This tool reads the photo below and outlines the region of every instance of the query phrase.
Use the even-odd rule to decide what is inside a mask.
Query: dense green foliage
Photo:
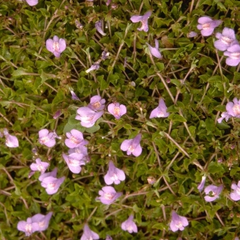
[[[91,2],[72,0],[39,0],[38,4],[32,7],[18,0],[0,0],[0,133],[5,128],[19,139],[19,148],[7,148],[4,137],[0,138],[0,238],[8,240],[31,239],[58,239],[71,240],[80,239],[85,222],[104,240],[108,234],[114,239],[172,239],[220,239],[231,240],[239,236],[240,204],[229,197],[232,183],[240,181],[239,152],[239,119],[233,118],[220,124],[216,121],[225,110],[225,105],[235,97],[240,99],[239,82],[240,78],[239,67],[230,67],[225,64],[224,54],[214,48],[215,34],[203,38],[196,26],[199,17],[206,15],[224,21],[215,31],[221,32],[224,27],[234,28],[238,41],[239,23],[240,2],[232,0],[194,0],[190,1],[158,0],[113,0],[109,6],[102,0]],[[75,118],[77,109],[88,104],[91,97],[98,94],[106,100],[106,105],[116,101],[127,106],[127,114],[117,120],[105,110],[104,114],[92,128],[84,128]],[[90,162],[83,166],[80,174],[71,173],[61,155],[69,149],[64,145],[65,133],[72,129],[77,129],[83,132],[85,139],[89,141],[87,146],[90,158]],[[110,159],[126,173],[126,180],[113,188],[124,194],[111,205],[104,205],[97,199],[98,192],[105,184],[103,177],[107,172]],[[55,195],[48,195],[38,180],[40,174],[36,173],[29,179],[30,165],[37,157],[50,163],[49,171],[58,168],[58,175],[67,177]],[[34,233],[29,237],[17,230],[17,223],[39,213],[45,214],[50,211],[54,212],[48,229],[40,233]],[[206,186],[223,184],[224,188],[218,199],[212,202],[207,202],[203,199],[205,194],[197,189],[203,175],[207,175]],[[141,144],[143,151],[139,157],[129,156],[119,148],[124,139],[134,138],[138,133],[142,134]],[[47,148],[38,142],[38,131],[44,128],[54,130],[61,138],[53,148]],[[66,40],[67,49],[57,58],[47,50],[45,41],[55,35]],[[180,215],[187,217],[189,224],[183,231],[172,232],[169,227],[172,209]],[[131,23],[130,18],[134,15],[142,15],[149,10],[153,10],[149,22],[149,32],[138,31],[139,23]],[[150,112],[157,107],[160,96],[165,100],[170,117],[149,119]],[[138,233],[131,234],[121,229],[121,223],[127,219],[130,214],[134,214],[134,220],[138,227]],[[155,37],[158,39],[163,59],[154,58],[149,53],[147,43],[153,46]],[[109,57],[101,62],[98,70],[86,73],[87,69],[100,59],[104,50],[110,53]],[[95,30],[95,22],[100,20],[104,23],[104,37]],[[76,93],[80,101],[71,100],[70,89]],[[190,31],[199,33],[195,38],[187,38]],[[53,118],[55,113],[60,110],[61,114],[59,118]]]

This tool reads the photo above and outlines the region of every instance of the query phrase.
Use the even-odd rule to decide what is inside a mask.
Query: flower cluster
[[[230,66],[237,66],[240,62],[240,47],[239,43],[236,39],[235,33],[233,29],[225,27],[222,32],[222,33],[217,32],[216,35],[217,40],[214,43],[215,48],[221,51],[223,51],[225,56],[227,56],[226,60],[226,64]],[[204,36],[211,36],[215,28],[219,26],[222,22],[221,20],[214,20],[207,16],[203,16],[198,19],[198,23],[197,27],[200,31],[201,29],[201,34]]]
[[[49,212],[46,216],[41,214],[37,214],[32,217],[26,219],[28,220],[24,221],[19,221],[17,225],[17,229],[20,231],[25,232],[25,235],[28,236],[29,236],[33,233],[38,231],[40,232],[44,231],[48,228],[49,222],[51,218],[53,213],[51,212]]]

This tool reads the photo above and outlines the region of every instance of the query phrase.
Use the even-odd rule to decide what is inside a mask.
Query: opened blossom
[[[39,140],[40,144],[44,145],[48,147],[53,147],[56,143],[55,137],[56,138],[58,138],[57,134],[55,132],[51,132],[47,129],[43,129],[41,130],[40,130],[38,134],[39,134]]]
[[[172,216],[170,224],[170,229],[174,232],[179,231],[177,230],[183,231],[185,227],[189,225],[187,218],[183,216],[178,215],[175,211],[172,211],[171,218]]]
[[[114,188],[110,186],[106,186],[102,188],[103,189],[99,191],[99,193],[100,197],[96,198],[98,199],[104,204],[109,205],[113,203],[116,199],[122,195],[122,193],[120,192],[116,192]]]
[[[63,177],[59,178],[59,179],[55,177],[49,176],[50,177],[46,177],[42,180],[41,185],[41,186],[45,188],[46,192],[50,195],[52,195],[56,193],[63,182],[65,178],[66,177]]]
[[[239,201],[240,199],[240,182],[239,180],[237,186],[234,182],[233,184],[232,182],[231,189],[233,189],[233,192],[230,193],[230,198],[235,201]]]
[[[77,116],[74,118],[81,121],[81,125],[88,128],[92,127],[99,118],[103,115],[103,111],[96,112],[88,107],[80,107],[77,111]]]
[[[138,231],[137,225],[136,224],[133,220],[134,216],[133,218],[133,215],[130,215],[128,219],[121,224],[121,226],[122,230],[127,231],[130,233],[137,233]]]
[[[157,39],[155,39],[155,47],[153,47],[147,43],[145,44],[147,44],[150,51],[151,55],[159,59],[162,59],[162,56],[159,50],[159,43]]]
[[[86,145],[88,142],[89,141],[84,140],[82,132],[79,131],[75,129],[70,130],[72,131],[66,133],[67,139],[65,141],[66,146],[70,148],[76,148],[82,145]]]
[[[47,50],[53,53],[56,58],[60,57],[60,55],[66,48],[66,40],[61,38],[60,37],[60,40],[58,36],[54,36],[53,39],[48,39],[46,42],[46,46]]]
[[[37,158],[36,161],[36,163],[32,163],[30,166],[31,170],[34,172],[38,171],[42,173],[41,174],[45,173],[46,169],[48,168],[49,164],[48,162],[42,162],[40,158]]]
[[[226,64],[230,66],[237,66],[240,62],[240,46],[239,44],[235,44],[231,46],[227,48],[227,49],[224,53],[225,56],[227,56],[226,60]]]
[[[72,173],[79,174],[81,171],[81,166],[86,164],[86,163],[84,159],[84,155],[82,154],[77,153],[74,153],[67,155],[68,154],[64,154],[62,155],[69,168],[69,169]]]
[[[237,42],[234,30],[229,28],[225,27],[222,32],[223,33],[216,33],[216,38],[219,39],[214,42],[214,44],[215,48],[221,51],[224,51],[228,49],[228,47],[229,47],[235,44],[238,44],[238,40]]]
[[[221,123],[224,118],[227,122],[229,118],[232,117],[240,118],[240,99],[239,101],[236,97],[235,99],[234,97],[233,102],[228,102],[226,106],[226,110],[228,111],[222,113],[220,118],[217,120],[219,124],[220,123]]]
[[[126,106],[117,102],[116,103],[112,103],[108,105],[108,112],[113,115],[116,119],[120,119],[121,116],[125,114],[126,114],[127,110]]]
[[[211,18],[207,16],[203,16],[198,19],[198,23],[197,28],[202,31],[201,32],[202,36],[209,36],[213,33],[214,29],[222,23],[222,21],[220,20],[214,20]]]
[[[26,218],[28,219],[26,221],[22,221],[18,222],[17,227],[18,230],[24,232],[26,236],[30,236],[33,233],[37,231],[44,231],[48,228],[50,219],[51,219],[52,213],[53,212],[49,212],[47,215],[37,214],[30,218]]]
[[[123,141],[120,147],[122,151],[126,151],[127,153],[127,155],[131,155],[131,154],[135,156],[136,157],[140,156],[142,152],[142,148],[140,144],[141,138],[141,134],[138,134],[135,138],[126,140]]]
[[[204,201],[211,202],[217,199],[218,197],[219,199],[219,196],[223,189],[223,185],[218,186],[212,185],[207,186],[204,190],[204,191],[206,195],[204,198],[206,200]]]
[[[84,225],[83,234],[80,240],[95,240],[99,239],[99,235],[95,232],[90,229],[88,225],[89,224],[86,224]]]
[[[120,182],[125,180],[125,174],[123,170],[116,168],[112,161],[110,161],[109,164],[109,168],[107,173],[104,177],[104,180],[107,185],[111,185],[112,183],[116,184],[120,184]]]
[[[57,168],[54,168],[53,171],[49,172],[46,172],[40,175],[39,177],[39,181],[41,181],[45,178],[51,176],[56,178],[57,174]]]
[[[147,11],[143,16],[139,15],[135,15],[130,18],[130,20],[134,23],[141,22],[142,24],[143,25],[139,28],[138,29],[139,31],[143,31],[148,32],[148,20],[152,13],[151,11]]]
[[[13,135],[11,135],[9,134],[7,129],[5,129],[4,128],[3,133],[5,137],[5,145],[10,148],[15,148],[19,147],[19,143],[17,137]]]
[[[102,96],[96,95],[92,97],[91,96],[90,103],[89,102],[88,107],[94,111],[100,111],[104,109],[106,100],[102,98],[100,97]]]
[[[164,118],[169,116],[169,113],[167,112],[167,108],[165,103],[163,99],[162,98],[159,100],[159,104],[157,108],[153,109],[151,113],[150,114],[150,119],[153,118]]]

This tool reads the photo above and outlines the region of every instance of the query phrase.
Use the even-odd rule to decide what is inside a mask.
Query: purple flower
[[[92,239],[95,240],[99,239],[99,235],[95,232],[91,230],[87,224],[84,225],[83,234],[80,240],[88,240]]]
[[[49,130],[45,129],[41,129],[43,130],[40,130],[38,134],[39,134],[39,140],[40,144],[44,145],[48,147],[53,147],[56,143],[55,137],[56,138],[58,137],[55,132],[49,132]]]
[[[233,192],[230,193],[230,198],[235,201],[239,201],[240,199],[240,181],[238,181],[238,185],[237,186],[234,182],[231,186],[231,189],[233,189]]]
[[[57,168],[54,168],[54,170],[50,172],[44,173],[39,176],[39,180],[41,181],[45,178],[50,176],[55,177],[57,176]]]
[[[109,205],[113,203],[116,199],[122,195],[122,193],[120,192],[116,192],[114,188],[110,186],[106,186],[102,188],[103,189],[99,191],[99,193],[100,197],[96,198],[98,199],[104,204]]]
[[[106,51],[103,51],[101,55],[101,59],[104,60],[105,60],[109,57],[110,53]]]
[[[80,100],[77,96],[73,90],[70,90],[71,96],[73,101],[74,100],[79,101]]]
[[[197,187],[200,192],[203,190],[204,186],[205,186],[206,176],[202,176],[202,178],[201,183],[197,186],[199,187]]]
[[[221,118],[217,119],[218,123],[221,123],[224,118],[227,122],[229,118],[232,117],[240,118],[240,99],[239,101],[236,97],[235,99],[234,97],[233,102],[228,102],[226,106],[226,108],[227,112],[223,112],[221,115]]]
[[[102,26],[103,28],[102,23],[102,21],[100,21],[102,20],[98,21],[95,23],[95,27],[98,32],[103,36],[107,35],[105,34],[107,33],[104,33]]]
[[[37,214],[30,218],[27,218],[27,221],[22,221],[18,222],[17,229],[20,231],[25,232],[26,237],[27,236],[30,236],[33,232],[40,231],[44,231],[48,228],[49,222],[51,218],[52,214],[52,212],[49,212],[46,216],[41,214]]]
[[[92,127],[99,118],[103,115],[103,111],[97,112],[94,111],[88,107],[80,107],[77,111],[77,116],[74,118],[81,121],[81,125],[88,128]]]
[[[5,139],[5,145],[10,148],[15,148],[19,147],[19,143],[17,137],[9,134],[7,129],[5,129],[4,128],[3,133],[5,136],[6,141]]]
[[[60,55],[66,48],[66,43],[65,39],[60,38],[59,40],[58,36],[54,36],[53,39],[48,39],[46,42],[46,46],[47,50],[53,53],[57,58],[61,56]]]
[[[239,44],[238,43],[236,39],[234,30],[229,28],[225,27],[222,32],[223,33],[216,33],[216,38],[219,39],[215,41],[214,44],[215,48],[216,48],[221,51],[223,51],[227,50],[227,48],[235,44]]]
[[[94,63],[93,66],[92,64],[90,68],[86,70],[86,73],[88,73],[94,70],[98,70],[100,66],[98,62]]]
[[[179,215],[174,211],[172,211],[172,218],[170,224],[170,229],[174,232],[179,231],[177,230],[183,231],[185,227],[189,225],[187,218]]]
[[[34,6],[38,4],[38,0],[27,0],[25,1],[29,4],[27,5]]]
[[[60,186],[63,182],[65,178],[66,177],[63,177],[59,178],[59,179],[55,177],[50,176],[48,177],[43,178],[42,183],[41,181],[41,186],[45,188],[47,193],[50,195],[51,195],[55,194],[58,190]]]
[[[222,23],[222,21],[220,20],[211,20],[213,19],[207,16],[203,16],[198,19],[198,23],[199,23],[197,26],[198,29],[202,31],[201,32],[202,36],[209,36],[213,33],[214,29]]]
[[[81,165],[85,165],[85,161],[81,159],[85,158],[83,154],[73,153],[69,155],[64,154],[62,155],[69,168],[72,173],[79,174],[81,170]]]
[[[190,31],[187,35],[188,38],[192,38],[197,36],[197,33],[193,31]]]
[[[142,148],[140,144],[141,138],[141,134],[138,134],[135,138],[126,140],[123,141],[120,147],[122,151],[127,151],[127,155],[133,154],[136,157],[140,156],[142,152]]]
[[[149,11],[147,12],[143,15],[144,16],[136,15],[133,16],[129,19],[134,23],[141,22],[142,24],[143,25],[139,28],[138,29],[139,31],[143,31],[148,32],[148,19],[151,15],[152,13],[153,12]]]
[[[224,55],[228,57],[226,60],[226,64],[230,66],[237,66],[239,64],[240,60],[240,46],[239,44],[235,44],[227,48],[227,51],[224,52]]]
[[[146,44],[148,45],[151,55],[152,55],[157,58],[160,59],[162,59],[162,56],[159,50],[159,43],[157,39],[155,39],[155,47],[153,47],[147,43]]]
[[[218,186],[220,187],[214,185],[211,185],[207,186],[204,190],[204,191],[206,195],[204,198],[206,200],[204,201],[211,202],[217,199],[218,197],[219,199],[219,196],[223,189],[223,185]]]
[[[39,231],[39,226],[37,222],[32,222],[32,219],[31,218],[27,218],[27,221],[22,221],[18,222],[17,227],[18,230],[24,232],[25,232],[26,237],[27,236],[29,236],[33,233],[37,231]]]
[[[108,112],[113,115],[116,119],[120,119],[121,116],[125,114],[126,114],[127,110],[126,106],[122,104],[120,105],[117,101],[116,103],[112,103],[108,105]]]
[[[92,97],[91,96],[90,102],[91,103],[87,106],[91,109],[96,112],[96,111],[100,111],[104,109],[106,100],[102,98],[100,97],[102,96],[96,95]]]
[[[107,235],[105,240],[112,240],[112,237],[108,235]]]
[[[36,161],[36,163],[32,163],[30,166],[30,167],[33,172],[40,171],[42,175],[44,172],[45,174],[45,172],[49,165],[50,164],[46,162],[42,162],[40,158],[37,158]]]
[[[150,119],[153,118],[164,118],[169,116],[169,113],[167,112],[167,108],[165,103],[163,99],[161,98],[160,98],[158,107],[153,110],[152,111],[150,114]]]
[[[39,231],[44,231],[48,228],[50,219],[51,219],[53,213],[51,212],[49,212],[46,216],[41,214],[37,214],[32,217],[32,222],[37,222],[39,226]]]
[[[86,145],[88,142],[89,141],[84,140],[82,132],[79,131],[75,129],[70,130],[72,131],[66,133],[67,139],[65,141],[66,146],[70,148],[76,148],[82,145]]]
[[[130,215],[128,219],[121,224],[121,226],[122,230],[127,231],[130,233],[134,233],[133,232],[137,233],[138,231],[138,230],[137,226],[133,220],[133,215]]]
[[[109,168],[107,173],[104,177],[104,180],[107,185],[111,185],[112,183],[116,184],[120,184],[120,182],[125,180],[125,175],[124,171],[117,168],[115,166],[111,160],[109,163]]]

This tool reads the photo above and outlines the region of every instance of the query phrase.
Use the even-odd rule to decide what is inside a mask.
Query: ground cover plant
[[[0,5],[0,190],[0,238],[9,240],[30,239],[62,239],[66,240],[85,239],[214,239],[237,240],[239,236],[240,208],[239,127],[240,109],[239,73],[240,51],[239,22],[240,2],[232,0],[194,0],[190,1],[156,0],[98,0],[94,1],[60,0],[25,0],[1,0]]]

